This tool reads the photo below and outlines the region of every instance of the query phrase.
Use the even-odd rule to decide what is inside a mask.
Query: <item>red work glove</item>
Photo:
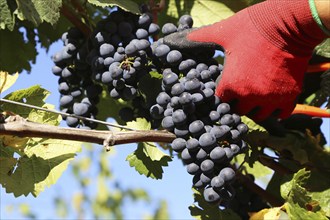
[[[232,110],[242,115],[247,115],[257,121],[273,116],[283,118],[288,117],[295,107],[295,102],[302,88],[304,73],[315,46],[327,37],[313,19],[308,0],[269,0],[244,9],[228,19],[219,22],[212,25],[176,33],[165,37],[164,42],[174,48],[187,49],[201,49],[201,47],[210,47],[221,46],[225,53],[225,64],[221,79],[216,90],[216,94],[222,101],[235,103]]]

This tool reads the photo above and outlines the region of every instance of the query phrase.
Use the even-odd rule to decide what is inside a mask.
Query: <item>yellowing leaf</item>
[[[132,128],[138,130],[149,130],[151,129],[151,125],[150,122],[149,122],[144,118],[137,118],[135,121],[127,122],[127,127]]]
[[[16,81],[19,75],[20,74],[16,73],[12,75],[7,72],[1,71],[0,72],[0,94],[12,86]]]
[[[281,210],[284,208],[280,207],[274,207],[276,208],[264,209],[259,211],[259,212],[251,214],[250,219],[251,220],[288,220],[290,219],[288,215],[285,211]]]
[[[15,136],[6,135],[2,136],[2,141],[4,146],[16,148],[20,149],[24,149],[29,138],[20,137],[16,136]]]

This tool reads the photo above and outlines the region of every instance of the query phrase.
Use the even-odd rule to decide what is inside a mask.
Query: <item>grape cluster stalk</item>
[[[164,37],[170,34],[192,28],[193,20],[191,16],[185,15],[179,19],[178,25],[167,23],[160,27],[152,21],[152,15],[146,11],[139,16],[118,9],[114,11],[106,18],[98,23],[91,36],[86,40],[80,31],[74,28],[63,34],[62,39],[64,48],[53,56],[54,65],[52,72],[59,77],[60,106],[63,111],[86,117],[97,117],[96,105],[99,101],[100,94],[105,89],[112,98],[130,102],[132,107],[125,107],[120,110],[119,115],[124,121],[130,121],[138,117],[143,117],[152,122],[154,128],[165,129],[175,134],[176,138],[171,144],[173,151],[177,152],[186,166],[187,172],[193,176],[193,187],[203,190],[205,201],[213,203],[229,200],[235,196],[235,191],[231,185],[235,179],[235,172],[230,163],[234,156],[245,151],[248,145],[241,139],[248,131],[248,126],[241,122],[240,116],[231,112],[229,104],[221,101],[215,94],[216,85],[221,76],[222,66],[213,58],[215,50],[205,50],[189,52],[173,49],[168,45],[164,44]],[[153,71],[162,74],[160,91],[154,102],[150,104],[141,93],[141,78]],[[94,129],[96,125],[71,117],[65,117],[68,126]],[[157,40],[153,37],[159,34],[163,36]]]

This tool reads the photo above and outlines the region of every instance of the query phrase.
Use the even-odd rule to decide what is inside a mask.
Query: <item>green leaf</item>
[[[199,0],[183,0],[181,1],[173,0],[166,1],[167,5],[165,8],[165,13],[159,14],[159,23],[163,24],[167,22],[177,23],[179,17],[185,14],[190,14],[194,19],[194,27],[199,27],[205,25],[211,24],[227,18],[232,15],[236,12],[246,7],[248,5],[242,0],[234,0],[236,1],[228,0],[213,0],[209,1]]]
[[[112,7],[117,6],[123,9],[132,13],[138,14],[140,13],[139,6],[137,3],[131,0],[88,0],[88,2],[97,6],[103,7]]]
[[[8,0],[0,0],[0,12],[1,10],[0,17],[0,29],[5,29],[6,27],[11,31],[13,31],[15,23],[15,18],[12,14],[8,6],[7,1]]]
[[[33,23],[34,27],[39,25],[44,21],[45,21],[53,25],[57,22],[60,16],[59,12],[62,5],[62,0],[17,0],[17,6],[18,6],[15,12],[20,20],[27,20]]]
[[[139,143],[138,146],[137,150],[127,156],[126,161],[128,161],[131,167],[133,167],[142,175],[153,178],[154,179],[160,179],[162,178],[163,170],[162,166],[168,166],[168,162],[171,161],[171,157],[167,155],[156,150],[157,149],[149,149],[152,148],[157,148],[154,146],[150,146],[149,144],[145,143]]]
[[[192,217],[193,216],[197,218],[197,219],[206,220],[211,220],[215,219],[220,220],[234,220],[241,219],[236,213],[229,209],[227,209],[221,210],[217,204],[211,204],[205,201],[205,200],[202,194],[202,190],[200,191],[197,190],[193,188],[194,196],[194,200],[196,204],[189,206],[189,209]]]
[[[0,43],[1,47],[0,54],[0,71],[3,71],[11,73],[20,72],[23,70],[29,71],[31,68],[31,63],[35,63],[37,52],[33,40],[35,39],[29,39],[29,41],[25,41],[22,33],[15,27],[14,30],[10,31],[6,29],[4,30],[0,30]]]
[[[5,98],[6,99],[18,102],[22,102],[28,104],[40,107],[41,106],[48,109],[54,109],[54,106],[49,104],[45,104],[45,100],[50,93],[46,90],[42,88],[38,85],[25,89],[18,90],[7,95]],[[33,109],[8,103],[3,103],[2,107],[4,110],[13,112],[31,121],[53,125],[58,125],[60,121],[60,116],[54,113],[47,112]]]
[[[135,121],[127,122],[127,127],[138,130],[149,130],[151,129],[151,125],[150,122],[149,122],[144,118],[137,118]]]
[[[330,58],[330,40],[328,37],[327,39],[317,46],[315,49],[317,55],[325,57]]]
[[[67,168],[68,162],[74,158],[75,154],[81,150],[81,144],[77,142],[59,140],[41,139],[33,139],[35,138],[29,140],[28,147],[25,151],[26,154],[18,159],[15,169],[13,167],[13,172],[9,175],[1,175],[1,183],[5,188],[7,193],[13,193],[15,197],[23,195],[27,196],[30,192],[35,197],[39,195],[43,190],[56,182],[63,172]]]
[[[251,167],[248,163],[244,163],[243,165],[244,169],[247,173],[252,174],[255,178],[260,180],[266,183],[268,179],[267,180],[267,176],[268,176],[274,172],[269,168],[261,164],[260,162],[256,161],[256,163],[255,161]],[[244,160],[245,155],[241,154],[235,157],[235,161],[239,166]]]
[[[292,219],[299,219],[318,220],[328,220],[328,219],[325,215],[320,212],[314,212],[308,211],[304,208],[300,207],[298,204],[292,203],[286,203],[285,206],[287,212],[291,220]]]
[[[118,100],[112,99],[107,91],[106,93],[107,89],[103,89],[103,91],[100,97],[100,100],[98,104],[97,103],[98,114],[97,116],[98,120],[107,121],[107,120],[109,117],[110,116],[115,119],[117,123],[124,125],[125,123],[126,122],[122,121],[118,114],[119,110],[124,107],[128,106],[127,102],[124,101],[120,99]],[[104,129],[105,127],[106,126],[101,126],[99,125],[98,129]]]
[[[306,171],[304,168],[295,173],[290,181],[282,184],[281,189],[281,194],[283,198],[287,201],[286,206],[287,211],[291,219],[327,219],[326,215],[329,214],[329,185],[330,187],[329,175],[325,174],[319,174],[314,171]],[[319,199],[323,197],[323,199]]]
[[[62,5],[62,0],[32,0],[34,4],[37,11],[38,11],[39,15],[42,20],[47,22],[53,25],[57,22],[60,16],[60,9]]]

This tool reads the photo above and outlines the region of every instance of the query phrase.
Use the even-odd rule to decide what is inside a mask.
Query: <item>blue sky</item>
[[[164,170],[163,180],[153,180],[140,175],[132,168],[131,169],[125,159],[128,154],[135,150],[136,144],[129,145],[121,145],[115,146],[115,154],[109,158],[109,162],[114,175],[118,181],[120,181],[123,187],[139,188],[140,187],[146,189],[150,194],[151,198],[167,200],[171,218],[174,219],[191,219],[188,207],[193,201],[191,186],[192,177],[186,171],[181,162],[175,158]],[[7,205],[25,203],[30,204],[33,211],[35,211],[40,219],[54,219],[55,212],[51,198],[59,193],[63,195],[68,195],[76,190],[77,185],[67,183],[73,183],[72,179],[71,172],[64,172],[62,176],[55,185],[46,189],[37,199],[31,196],[25,197],[14,198],[12,194],[6,194],[3,188],[1,188],[0,213],[0,219],[18,219],[23,217],[16,210],[10,213],[6,211]],[[53,44],[48,53],[39,49],[36,65],[33,66],[31,74],[22,73],[14,86],[3,94],[1,94],[2,97],[10,92],[20,89],[26,88],[36,84],[40,85],[51,92],[51,94],[46,101],[57,106],[58,106],[59,95],[57,91],[58,84],[57,83],[58,78],[51,73],[51,68],[53,64],[49,56],[59,50],[62,46],[60,42]],[[127,219],[134,219],[141,218],[144,213],[150,213],[155,209],[157,204],[147,206],[143,203],[133,204],[129,202],[124,206]],[[323,122],[322,129],[329,143],[329,135],[330,121],[327,119]],[[86,155],[83,150],[77,157],[84,157]],[[95,145],[95,150],[99,150],[103,147]]]

